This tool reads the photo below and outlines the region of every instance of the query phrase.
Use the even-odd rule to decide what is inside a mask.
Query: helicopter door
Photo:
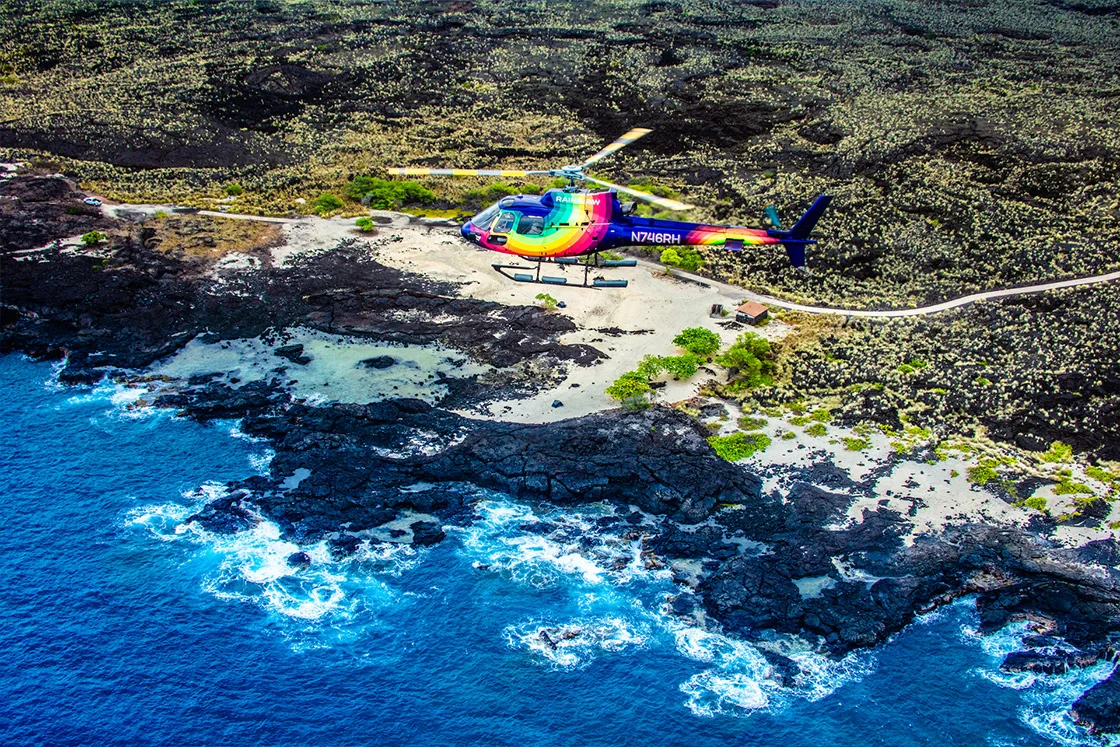
[[[508,239],[506,235],[513,229],[517,222],[518,214],[510,211],[504,211],[500,215],[491,229],[489,239],[493,244],[504,245]]]

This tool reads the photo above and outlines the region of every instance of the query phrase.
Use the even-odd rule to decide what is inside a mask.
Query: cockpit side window
[[[512,230],[518,219],[518,214],[510,211],[503,211],[491,230],[492,233],[503,234],[507,233]]]
[[[487,208],[471,219],[470,223],[481,230],[486,230],[500,211],[500,207],[496,204]]]
[[[543,233],[545,220],[543,216],[523,215],[517,227],[517,233],[522,235],[531,236],[538,236]]]

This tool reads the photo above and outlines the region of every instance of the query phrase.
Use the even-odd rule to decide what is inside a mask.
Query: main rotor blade
[[[676,211],[690,210],[694,207],[672,199],[660,197],[644,192],[627,187],[621,186],[590,177],[585,177],[587,181],[591,181],[650,203],[665,210]]]
[[[503,170],[456,169],[407,168],[388,168],[387,172],[392,175],[421,176],[444,176],[467,177],[477,176],[484,177],[523,177],[535,175],[547,175],[549,171]]]
[[[626,146],[653,131],[645,128],[634,128],[610,144],[605,147],[581,165],[581,170],[591,165]]]

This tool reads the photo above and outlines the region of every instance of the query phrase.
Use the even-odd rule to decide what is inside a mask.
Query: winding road
[[[1120,271],[1114,271],[1106,274],[984,291],[963,296],[939,303],[926,306],[902,309],[884,310],[849,309],[798,304],[674,269],[672,275],[717,288],[722,295],[738,303],[744,300],[751,300],[768,305],[813,314],[827,314],[854,317],[892,318],[918,316],[938,313],[985,300],[1041,293],[1058,289],[1096,284],[1120,280]],[[645,266],[658,271],[663,271],[665,266],[645,260],[639,260],[639,266]]]

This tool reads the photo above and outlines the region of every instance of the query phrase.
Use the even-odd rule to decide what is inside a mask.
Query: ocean
[[[598,505],[573,514],[480,492],[476,519],[448,529],[448,540],[432,548],[370,551],[336,562],[323,545],[296,548],[266,522],[237,536],[213,536],[184,521],[196,507],[223,492],[222,483],[268,469],[269,449],[241,434],[233,421],[201,425],[160,410],[126,408],[140,393],[110,383],[91,388],[59,388],[51,365],[0,355],[0,516],[4,585],[0,600],[0,744],[61,744],[792,745],[1098,744],[1070,722],[1065,712],[1081,692],[1108,674],[1107,665],[1052,678],[1002,674],[997,665],[1023,632],[1015,626],[986,638],[977,635],[975,610],[968,599],[928,616],[878,649],[832,662],[809,651],[788,650],[805,672],[792,689],[779,687],[754,646],[688,625],[663,611],[666,597],[678,591],[666,574],[631,564],[613,571],[607,561],[627,549],[622,538],[592,534],[594,518],[612,508]],[[554,521],[561,529],[543,538],[519,528],[536,517]],[[285,559],[298,548],[314,558],[310,568],[292,569]],[[541,641],[540,630],[548,630],[556,648]]]

